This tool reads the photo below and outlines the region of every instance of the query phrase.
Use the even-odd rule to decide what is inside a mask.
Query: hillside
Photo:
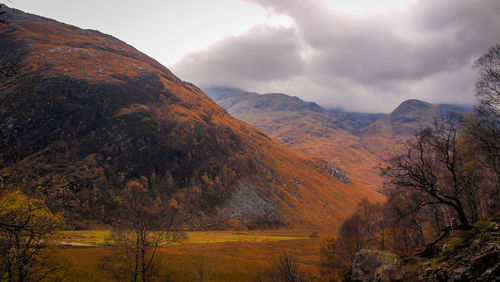
[[[383,184],[379,169],[386,159],[392,155],[394,150],[422,126],[432,124],[434,118],[453,111],[463,111],[468,110],[448,105],[434,105],[416,100],[409,100],[404,102],[390,114],[374,114],[354,113],[337,110],[327,110],[314,103],[302,101],[301,99],[283,94],[265,94],[251,93],[235,89],[218,87],[205,90],[211,97],[231,114],[247,122],[260,129],[273,138],[293,149],[301,151],[312,157],[325,159],[334,163],[344,170],[351,179],[360,184],[376,191],[380,191]]]
[[[223,88],[212,88],[205,91],[218,103],[227,109],[229,113],[241,119],[262,130],[274,139],[293,149],[301,151],[312,157],[325,159],[335,164],[347,172],[347,176],[354,182],[378,192],[383,182],[376,168],[382,163],[380,158],[366,149],[360,141],[360,137],[351,132],[359,129],[350,126],[345,117],[339,117],[315,104],[306,102],[296,97],[291,97],[284,94],[266,94],[248,93],[238,90]],[[349,122],[354,125],[358,122]]]
[[[0,64],[14,63],[17,75],[0,78],[0,126],[1,170],[10,172],[11,182],[38,188],[48,197],[52,209],[63,212],[71,224],[84,227],[93,222],[111,222],[120,200],[120,191],[128,181],[142,176],[147,178],[151,190],[159,196],[174,199],[183,206],[185,223],[197,228],[210,226],[227,227],[283,225],[298,228],[334,230],[350,214],[361,197],[369,194],[374,200],[381,197],[361,186],[345,184],[333,177],[327,163],[314,160],[274,142],[259,130],[232,117],[194,85],[182,81],[163,66],[122,41],[97,31],[83,29],[7,8],[6,23],[0,26]]]

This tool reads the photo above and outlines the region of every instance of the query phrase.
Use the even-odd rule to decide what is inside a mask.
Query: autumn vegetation
[[[13,173],[44,187],[50,208],[62,213],[66,221],[67,228],[84,229],[101,224],[112,225],[119,216],[121,192],[129,181],[147,177],[150,192],[163,198],[175,199],[183,211],[178,215],[189,228],[197,229],[297,227],[314,229],[335,230],[351,212],[361,195],[381,199],[382,195],[362,186],[353,189],[325,172],[314,159],[280,145],[255,128],[231,116],[195,86],[178,78],[162,65],[116,38],[94,31],[82,29],[12,9],[5,16],[5,24],[0,25],[0,53],[9,55],[2,57],[0,63],[8,61],[16,62],[18,76],[0,76],[0,115],[2,136],[0,142],[2,165]],[[223,209],[242,185],[256,190],[254,194],[267,204],[268,210],[243,208],[240,204],[230,211]],[[320,216],[324,222],[317,221]]]
[[[243,277],[260,281],[303,281],[309,279],[349,279],[349,269],[359,250],[366,248],[389,250],[399,253],[430,253],[437,242],[454,233],[470,229],[472,223],[495,214],[500,210],[499,182],[500,172],[499,146],[500,104],[500,44],[494,47],[476,62],[480,75],[476,89],[480,104],[472,115],[446,117],[419,131],[404,147],[403,153],[394,156],[383,169],[386,180],[383,197],[366,188],[355,189],[321,171],[314,160],[272,142],[265,134],[231,117],[193,85],[183,82],[158,63],[115,39],[92,31],[79,31],[81,43],[62,35],[79,29],[50,21],[33,23],[29,28],[21,24],[1,29],[8,35],[2,50],[14,49],[28,63],[15,70],[11,65],[0,66],[2,98],[2,117],[8,120],[2,132],[0,159],[0,279],[10,281],[37,281],[72,277],[76,280],[160,281],[171,279],[173,273],[187,280],[224,280],[212,270],[219,260],[218,270],[235,279]],[[257,242],[216,242],[209,247],[192,244],[181,245],[186,228],[199,230],[233,228],[251,229],[301,226],[304,230],[326,225],[336,235],[320,239],[315,230],[306,238]],[[230,218],[221,211],[243,179],[266,189],[256,191],[278,207],[276,214],[267,214],[256,219]],[[95,250],[61,248],[61,229],[106,227],[104,246],[91,246]],[[185,268],[178,262],[183,259],[192,273],[176,273],[171,267]],[[68,258],[77,255],[91,259],[87,261]],[[357,201],[364,195],[372,195],[374,199]],[[87,61],[86,66],[65,63]],[[26,50],[34,42],[36,52]],[[47,34],[40,43],[37,34]],[[18,93],[27,95],[19,102]],[[235,254],[245,254],[245,258],[238,258]],[[78,269],[78,263],[89,268]],[[210,255],[211,251],[224,256]]]
[[[402,254],[432,255],[434,245],[452,234],[470,229],[473,223],[493,216],[500,211],[500,187],[499,176],[500,146],[498,142],[500,125],[500,45],[496,45],[475,62],[479,72],[479,78],[476,87],[476,93],[479,103],[474,113],[462,116],[454,115],[443,117],[435,121],[434,125],[420,129],[405,145],[403,152],[390,159],[383,172],[387,180],[383,189],[387,199],[384,204],[361,201],[354,214],[342,224],[337,238],[328,238],[323,241],[321,248],[324,273],[335,279],[344,279],[349,280],[350,268],[357,252],[362,249],[388,250]]]

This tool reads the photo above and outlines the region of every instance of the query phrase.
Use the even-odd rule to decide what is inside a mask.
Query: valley
[[[353,113],[336,110],[328,110],[314,103],[306,102],[298,98],[279,93],[259,94],[231,88],[218,87],[206,89],[207,94],[228,111],[232,115],[262,130],[271,137],[290,148],[304,153],[311,157],[325,159],[342,168],[352,180],[375,191],[381,191],[384,180],[381,175],[381,169],[389,158],[391,158],[418,129],[431,125],[435,119],[454,112],[465,113],[473,109],[447,105],[435,105],[417,100],[404,101],[399,107],[389,114],[379,114]]]
[[[185,80],[157,61],[124,41],[97,30],[86,29],[0,5],[0,281],[289,281],[391,281],[412,280],[441,281],[486,281],[500,279],[500,238],[499,233],[500,185],[498,90],[500,86],[500,45],[496,45],[474,63],[479,73],[475,94],[478,101],[474,107],[430,103],[417,99],[406,99],[388,113],[377,112],[386,105],[374,103],[373,112],[356,112],[322,106],[285,93],[260,93],[225,85],[262,86],[249,80],[259,78],[273,86],[288,89],[298,81],[305,90],[313,80],[315,91],[329,89],[332,100],[324,105],[347,105],[366,110],[367,105],[354,105],[341,95],[370,95],[382,97],[407,97],[402,93],[377,94],[377,89],[395,91],[398,87],[379,86],[360,68],[361,77],[337,80],[338,73],[322,73],[307,83],[306,73],[318,69],[321,60],[305,61],[320,54],[306,39],[276,40],[281,48],[297,47],[295,59],[305,62],[292,63],[287,52],[265,60],[279,59],[279,66],[258,65],[225,77],[213,77],[225,68],[217,54],[208,60],[195,52],[180,60],[185,66],[173,65],[183,72],[199,63],[199,71],[215,62],[217,66],[201,76],[214,81],[199,86]],[[243,66],[252,63],[254,40],[233,44],[240,35],[235,34],[207,48],[208,55],[225,44],[232,46],[223,59],[241,55],[235,50],[245,45],[244,59],[230,63]],[[291,25],[281,28],[280,33],[299,38],[306,29],[293,30],[302,24],[294,18]],[[266,44],[273,45],[272,26],[251,28],[249,34],[266,34]],[[284,87],[285,78],[276,73],[283,65],[294,79]],[[266,15],[291,12],[268,5]],[[343,85],[319,87],[325,77]],[[170,39],[171,28],[153,36]],[[369,84],[374,90],[358,92]],[[259,69],[258,75],[241,75]],[[424,261],[426,268],[415,266]],[[169,45],[181,44],[173,39]]]

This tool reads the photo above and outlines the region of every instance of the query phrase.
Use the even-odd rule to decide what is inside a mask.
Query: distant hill
[[[362,133],[365,135],[384,135],[392,137],[407,136],[412,134],[421,127],[432,124],[437,117],[441,117],[454,112],[458,113],[463,112],[471,111],[472,109],[448,105],[436,105],[415,99],[411,99],[403,102],[391,113],[383,116],[371,124],[362,129]]]
[[[452,113],[463,113],[472,111],[472,108],[461,107],[443,104],[436,105],[415,99],[411,99],[403,102],[392,112],[382,117],[376,121],[361,129],[360,134],[361,137],[360,142],[368,149],[374,153],[384,158],[392,154],[400,149],[407,139],[413,137],[416,131],[426,126],[431,126],[437,118],[441,118]]]
[[[231,114],[249,123],[262,130],[270,136],[291,148],[301,151],[312,157],[326,159],[338,165],[356,182],[377,191],[381,189],[383,180],[380,176],[379,168],[395,149],[422,126],[432,124],[435,118],[451,112],[462,112],[471,110],[449,105],[436,105],[416,100],[409,100],[404,102],[390,114],[353,113],[340,110],[327,110],[316,104],[283,94],[258,94],[236,89],[219,87],[205,90],[211,97]]]
[[[283,225],[298,228],[334,230],[350,214],[361,197],[367,195],[377,199],[378,195],[363,187],[344,184],[334,168],[324,161],[314,160],[274,142],[262,132],[230,115],[195,86],[180,79],[159,63],[114,37],[91,30],[86,30],[12,9],[6,8],[5,24],[0,25],[0,55],[0,63],[15,63],[17,75],[9,77],[0,76],[0,169],[14,171],[19,183],[39,183],[48,197],[52,208],[61,210],[74,226],[85,226],[90,222],[108,222],[112,219],[121,200],[120,191],[128,181],[142,176],[147,178],[152,193],[156,196],[175,200],[182,205],[185,223],[197,228],[239,226],[262,226]],[[67,185],[71,190],[58,190],[60,183]]]
[[[241,90],[230,88],[217,87],[206,89],[206,93],[216,101],[220,101],[222,106],[225,108],[230,108],[234,112],[245,114],[251,109],[257,109],[263,111],[300,111],[325,112],[327,111],[315,103],[311,102],[305,102],[297,97],[293,97],[280,93],[269,93],[265,95],[247,92]]]

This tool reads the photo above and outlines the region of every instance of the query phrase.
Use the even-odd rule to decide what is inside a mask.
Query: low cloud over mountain
[[[293,19],[293,25],[287,28],[282,26],[254,28],[245,33],[225,39],[205,49],[186,56],[172,68],[183,77],[204,87],[223,85],[251,89],[266,92],[284,92],[317,102],[327,107],[341,107],[353,111],[386,112],[395,107],[399,101],[409,98],[417,98],[436,103],[469,104],[473,102],[473,88],[476,74],[472,66],[475,59],[497,42],[500,25],[500,2],[494,0],[464,1],[438,0],[440,1],[420,0],[412,2],[406,10],[399,10],[384,14],[351,15],[334,11],[321,0],[305,1],[296,0],[282,1],[247,0],[266,9],[272,14],[286,15]]]

